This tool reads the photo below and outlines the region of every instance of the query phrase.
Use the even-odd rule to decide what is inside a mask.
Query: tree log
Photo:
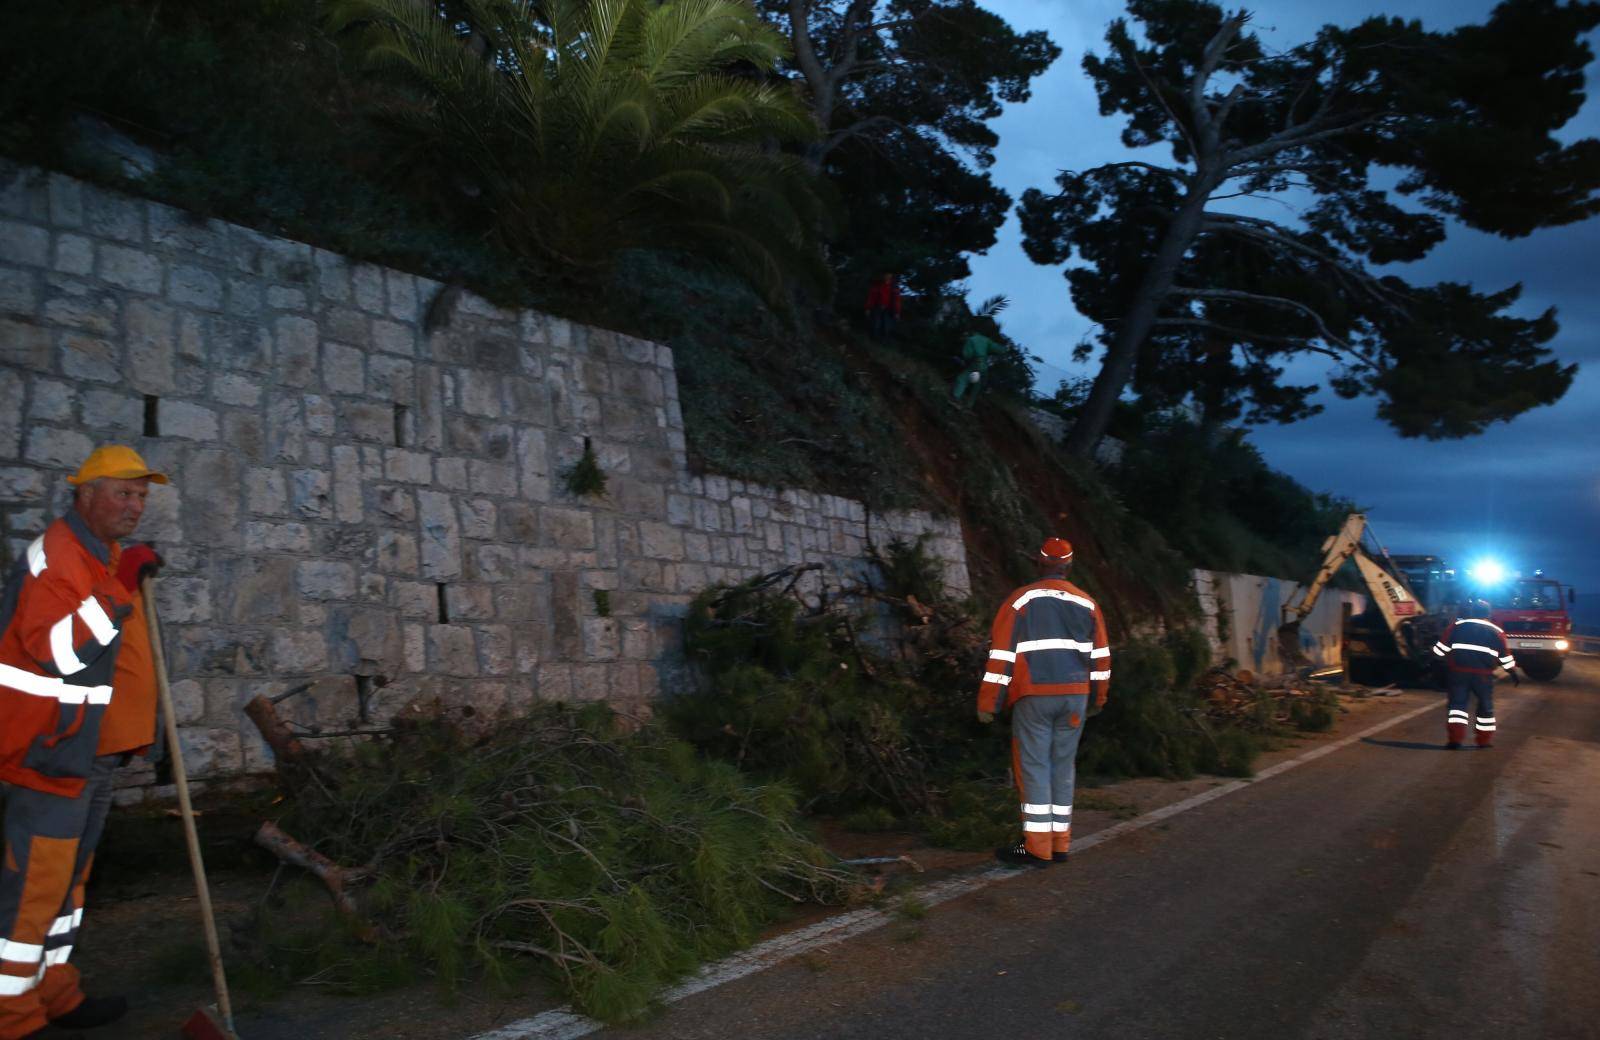
[[[336,907],[353,925],[357,936],[364,942],[375,943],[379,938],[378,929],[361,914],[346,886],[368,875],[369,869],[342,867],[318,852],[303,845],[272,822],[263,822],[253,838],[255,844],[267,850],[284,863],[302,868],[318,878],[328,890]]]

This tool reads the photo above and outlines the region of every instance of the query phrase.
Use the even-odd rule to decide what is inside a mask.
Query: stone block
[[[0,220],[0,261],[21,266],[46,267],[50,265],[51,244],[49,231],[45,228],[12,220]]]
[[[50,210],[47,179],[42,172],[34,168],[21,166],[9,161],[0,161],[0,213],[42,223],[50,220]]]
[[[428,657],[430,670],[437,674],[467,677],[477,675],[479,670],[472,628],[459,625],[430,625],[428,631],[429,652]]]
[[[384,271],[384,278],[388,313],[393,317],[409,323],[418,320],[419,304],[415,276],[390,269]]]
[[[313,249],[313,263],[317,277],[318,294],[321,298],[328,301],[343,302],[351,298],[350,271],[350,262],[340,254],[321,249]]]
[[[461,550],[459,524],[451,497],[443,493],[424,490],[418,492],[419,516],[421,531],[421,551],[422,575],[435,580],[459,576],[461,572]]]
[[[108,383],[122,382],[117,348],[106,340],[85,335],[69,334],[61,338],[59,354],[61,371],[67,376],[81,380]]]
[[[316,384],[319,358],[319,329],[315,322],[307,318],[290,315],[280,315],[273,324],[273,338],[277,353],[278,373],[280,381],[290,386],[309,387]]]
[[[473,491],[482,494],[491,494],[506,497],[517,496],[518,490],[516,466],[477,459],[468,459],[469,488]]]
[[[262,397],[262,388],[259,383],[245,376],[233,373],[219,373],[213,376],[210,386],[211,396],[220,403],[242,407],[255,407],[260,404]]]
[[[187,727],[179,730],[179,740],[188,776],[192,779],[218,778],[237,774],[244,768],[240,732],[235,728]]]
[[[358,607],[338,609],[329,624],[335,666],[345,671],[393,676],[404,666],[404,636],[400,625],[393,612],[386,608]]]
[[[337,433],[337,413],[334,402],[326,396],[315,394],[306,394],[303,400],[306,431],[317,436],[330,437]]]
[[[468,499],[460,502],[460,519],[462,535],[468,539],[489,540],[494,539],[496,532],[496,507],[493,501],[486,499]]]
[[[362,394],[366,392],[365,353],[358,348],[333,342],[325,342],[322,346],[323,361],[322,366],[323,383],[328,390],[339,393]]]
[[[565,702],[573,699],[573,666],[567,664],[543,663],[538,665],[534,687],[534,693],[537,700],[549,702]]]
[[[458,374],[459,409],[469,414],[487,418],[500,418],[504,413],[503,395],[504,377],[499,373],[463,368]]]
[[[231,316],[253,320],[262,319],[265,308],[265,294],[262,284],[255,278],[226,278],[224,290],[224,311]]]
[[[40,306],[39,277],[30,269],[0,265],[0,312],[32,317]]]
[[[218,437],[218,424],[216,414],[210,409],[190,402],[178,400],[162,400],[160,407],[160,431],[162,436],[198,441],[215,441]]]
[[[272,670],[278,674],[314,674],[326,671],[328,667],[327,642],[322,632],[302,629],[288,629],[279,627],[272,630],[270,637],[269,659]]]
[[[0,319],[0,362],[8,368],[23,368],[47,372],[54,370],[55,353],[51,332],[30,323]]]
[[[74,178],[54,172],[48,178],[49,220],[55,226],[80,227],[83,221],[83,195],[80,183]]]
[[[685,549],[682,531],[666,524],[646,521],[639,524],[641,555],[661,560],[676,561],[684,559]]]
[[[82,412],[84,425],[88,428],[103,433],[113,440],[120,442],[132,441],[143,435],[144,408],[143,397],[112,391],[114,390],[88,390],[84,395]]]
[[[406,624],[403,629],[403,661],[406,672],[421,673],[427,670],[427,627],[420,624]]]
[[[444,590],[447,614],[451,622],[491,619],[495,617],[494,590],[490,585],[467,582],[456,582],[445,585]]]
[[[286,558],[252,555],[239,557],[224,557],[216,561],[213,590],[218,619],[235,624],[261,624],[294,620],[298,597],[295,579],[295,561]],[[217,629],[220,637],[238,637],[239,633]]]
[[[503,542],[530,545],[538,543],[538,511],[535,507],[519,502],[502,503],[498,510],[498,536]]]
[[[476,635],[480,670],[482,674],[498,676],[510,675],[516,671],[517,661],[511,629],[504,625],[485,625],[478,628]]]
[[[166,575],[156,584],[156,598],[162,624],[192,624],[208,622],[213,618],[212,602],[209,581],[203,578]],[[138,537],[151,537],[142,523]]]
[[[604,664],[584,664],[572,666],[572,690],[571,699],[580,702],[606,701],[611,695],[612,668]]]
[[[390,530],[379,531],[377,537],[377,552],[376,566],[381,572],[404,575],[417,575],[419,568],[419,559],[416,539],[408,534]]]
[[[359,455],[356,448],[346,445],[340,445],[333,448],[333,498],[336,518],[343,523],[360,523],[364,517],[363,484]]]
[[[383,356],[374,356],[368,359],[369,383],[369,393],[395,402],[408,403],[415,398],[414,366],[412,362],[403,359]]]
[[[222,424],[222,441],[244,461],[257,462],[264,461],[266,454],[266,440],[261,415],[255,411],[246,412],[232,411],[224,414]]]
[[[92,274],[94,265],[94,245],[92,240],[80,235],[69,233],[59,233],[55,239],[52,265],[52,269],[63,274],[86,276]]]
[[[90,438],[79,431],[32,425],[27,431],[23,459],[30,463],[52,468],[75,471],[95,446]]]
[[[448,450],[463,455],[508,462],[512,458],[514,431],[510,425],[467,416],[454,415],[448,418],[445,427],[446,436],[445,443]]]
[[[208,326],[200,325],[198,315],[180,316],[179,351],[185,349],[185,328],[193,328],[196,332],[197,344],[209,345],[211,355],[221,367],[264,375],[271,371],[274,346],[272,333],[267,327],[250,320],[216,317],[210,319]],[[284,373],[286,381],[296,378],[293,373]]]
[[[206,712],[206,704],[204,686],[196,679],[181,679],[170,684],[170,691],[174,718],[179,726],[189,726],[200,721]]]
[[[279,311],[302,312],[308,309],[307,295],[303,289],[296,287],[273,285],[266,288],[266,302],[268,307]]]
[[[431,484],[433,480],[431,458],[426,454],[399,448],[391,448],[385,452],[385,476],[387,480],[417,484]]]
[[[516,581],[520,574],[519,555],[514,547],[491,544],[478,547],[473,557],[473,568],[476,578],[483,581],[498,582]]]
[[[44,379],[34,379],[32,398],[28,410],[28,418],[31,423],[48,422],[70,424],[75,421],[78,396],[70,384]],[[21,392],[14,398],[9,399],[20,415]]]
[[[301,561],[297,569],[297,583],[301,595],[318,600],[347,600],[355,597],[357,584],[356,572],[351,564],[330,560]]]
[[[380,352],[410,357],[416,355],[417,331],[414,326],[384,319],[375,318],[371,320],[370,339],[365,338],[360,342],[370,342]]]
[[[409,488],[392,485],[380,485],[373,490],[375,507],[385,522],[392,524],[411,524],[416,518],[416,507],[414,495]]]
[[[550,507],[545,507],[540,512],[540,528],[542,532],[544,545],[565,549],[592,549],[596,545],[593,513],[581,510]]]
[[[104,281],[130,291],[153,295],[161,293],[164,266],[159,258],[142,250],[110,243],[101,243],[97,250],[98,276]]]
[[[44,471],[29,467],[0,467],[0,498],[10,502],[40,501],[47,497],[54,484],[53,480],[47,479]]]
[[[290,474],[289,489],[292,511],[296,515],[310,519],[329,520],[334,518],[331,474],[321,470],[297,470]]]
[[[188,211],[154,203],[148,206],[149,237],[152,244],[164,247],[169,250],[193,253],[208,259],[224,259],[227,251],[227,226],[221,221],[204,218]]]
[[[266,635],[255,631],[233,632],[211,625],[180,625],[164,630],[170,652],[169,668],[172,674],[188,677],[193,676],[235,675],[259,673],[265,666],[267,657]]]
[[[309,529],[303,524],[295,522],[285,523],[276,523],[264,521],[250,521],[245,525],[244,546],[251,551],[306,553],[312,549]]]
[[[362,310],[374,313],[382,313],[385,308],[383,270],[370,264],[358,264],[351,269],[351,277],[354,299],[356,303]]]
[[[45,305],[42,312],[46,323],[105,336],[115,333],[122,310],[118,307],[116,294],[75,278],[53,274],[43,277]]]
[[[178,304],[211,311],[221,310],[223,303],[223,283],[217,275],[203,268],[188,265],[178,264],[171,269],[167,290],[167,298]]]
[[[611,660],[616,658],[620,652],[621,636],[620,622],[615,618],[583,618],[582,624],[583,656],[589,660]]]

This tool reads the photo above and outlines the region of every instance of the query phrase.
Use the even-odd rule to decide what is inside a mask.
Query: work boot
[[[1052,854],[1051,861],[1057,863],[1068,861],[1069,855],[1068,851],[1054,851]]]
[[[1446,748],[1449,750],[1459,750],[1462,746],[1461,742],[1452,740],[1446,743]]]
[[[1051,864],[1051,860],[1035,856],[1028,852],[1024,843],[1020,841],[1014,845],[1000,848],[995,851],[995,859],[1008,866],[1042,868],[1047,867]]]
[[[128,1010],[127,999],[122,996],[87,997],[73,1010],[50,1020],[53,1026],[66,1029],[90,1029],[110,1024],[122,1018]]]

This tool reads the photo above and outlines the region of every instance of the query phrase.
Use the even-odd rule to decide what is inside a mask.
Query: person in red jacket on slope
[[[874,338],[883,339],[892,336],[901,314],[901,292],[894,274],[884,273],[872,282],[865,301],[865,312],[870,333]]]

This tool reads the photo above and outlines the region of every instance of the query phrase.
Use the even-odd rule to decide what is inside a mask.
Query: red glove
[[[122,550],[117,575],[118,580],[130,591],[138,593],[143,575],[154,574],[165,562],[148,544],[138,543],[126,547]]]

